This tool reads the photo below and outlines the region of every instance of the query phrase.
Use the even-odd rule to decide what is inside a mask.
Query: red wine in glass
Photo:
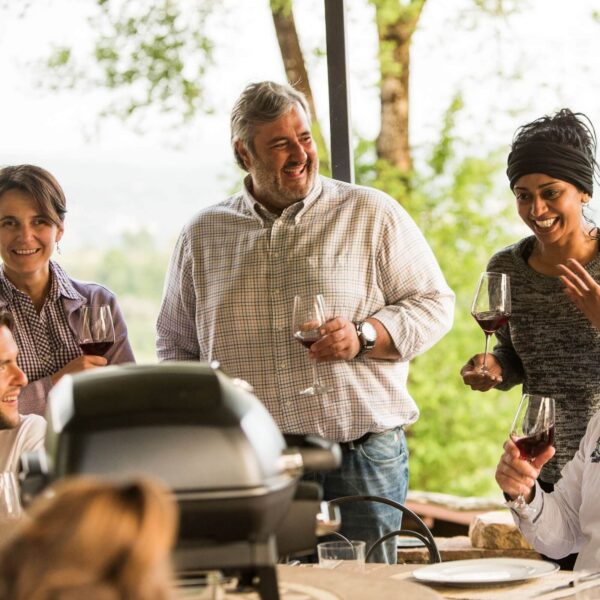
[[[520,452],[520,459],[525,460],[532,461],[540,454],[554,444],[554,424],[547,429],[531,435],[513,439]]]
[[[104,356],[114,343],[115,339],[114,327],[110,305],[83,305],[80,310],[80,317],[78,335],[78,344],[84,355]]]
[[[312,330],[310,331],[296,331],[294,334],[294,338],[302,344],[305,348],[309,349],[315,342],[319,340],[321,336],[317,330]]]
[[[511,427],[510,437],[518,448],[522,460],[532,461],[554,443],[555,425],[555,402],[553,398],[543,396],[535,394],[523,394]],[[525,518],[532,518],[536,511],[527,504],[523,494],[519,494],[514,503],[514,507],[519,509]]]
[[[486,335],[490,335],[495,333],[501,327],[507,324],[510,317],[510,313],[488,311],[473,314],[473,316]]]
[[[509,276],[503,273],[483,272],[480,277],[470,312],[485,333],[485,347],[482,371],[487,371],[487,359],[489,340],[490,336],[507,323],[511,312],[511,297]]]
[[[79,343],[79,346],[82,351],[84,355],[89,355],[104,356],[109,349],[113,346],[114,342],[112,341],[107,341],[103,342],[97,342]]]
[[[292,315],[292,335],[298,341],[307,349],[320,339],[321,335],[319,329],[326,321],[326,310],[323,296],[321,294],[304,295],[296,295],[294,299]],[[313,379],[312,384],[298,393],[302,396],[313,396],[321,394],[325,394],[329,391],[327,387],[319,381],[315,360],[311,361]]]

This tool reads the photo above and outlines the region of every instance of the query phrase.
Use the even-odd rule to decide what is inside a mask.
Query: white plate
[[[458,560],[435,564],[413,571],[412,575],[415,579],[422,582],[449,585],[481,585],[514,582],[530,579],[547,575],[556,571],[560,568],[554,563],[540,560],[503,558],[488,558],[484,559]]]

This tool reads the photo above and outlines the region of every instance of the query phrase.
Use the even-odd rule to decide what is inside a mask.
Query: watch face
[[[369,322],[365,321],[366,322],[361,323],[361,328],[360,326],[362,336],[365,338],[366,342],[371,344],[375,342],[377,335],[375,327]]]

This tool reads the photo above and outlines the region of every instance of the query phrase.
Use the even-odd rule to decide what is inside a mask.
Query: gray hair
[[[254,124],[272,122],[298,104],[302,107],[306,114],[310,124],[310,113],[306,97],[302,93],[290,86],[267,81],[249,84],[243,91],[233,107],[231,115],[231,142],[236,162],[242,169],[246,170],[243,160],[235,146],[237,141],[241,141],[247,150],[253,154],[255,150],[253,142]]]

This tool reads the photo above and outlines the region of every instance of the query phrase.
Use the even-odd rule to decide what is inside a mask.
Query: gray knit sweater
[[[542,468],[541,479],[554,484],[559,478],[561,469],[575,454],[588,422],[600,406],[600,333],[573,304],[566,296],[559,278],[541,274],[529,267],[527,260],[533,249],[535,237],[531,236],[495,254],[488,264],[488,271],[503,272],[510,276],[512,310],[509,324],[497,333],[498,343],[492,351],[503,367],[503,382],[496,387],[505,391],[519,383],[523,383],[523,392],[542,394],[556,398],[555,457]],[[595,280],[600,282],[600,255],[594,258],[586,267]]]

